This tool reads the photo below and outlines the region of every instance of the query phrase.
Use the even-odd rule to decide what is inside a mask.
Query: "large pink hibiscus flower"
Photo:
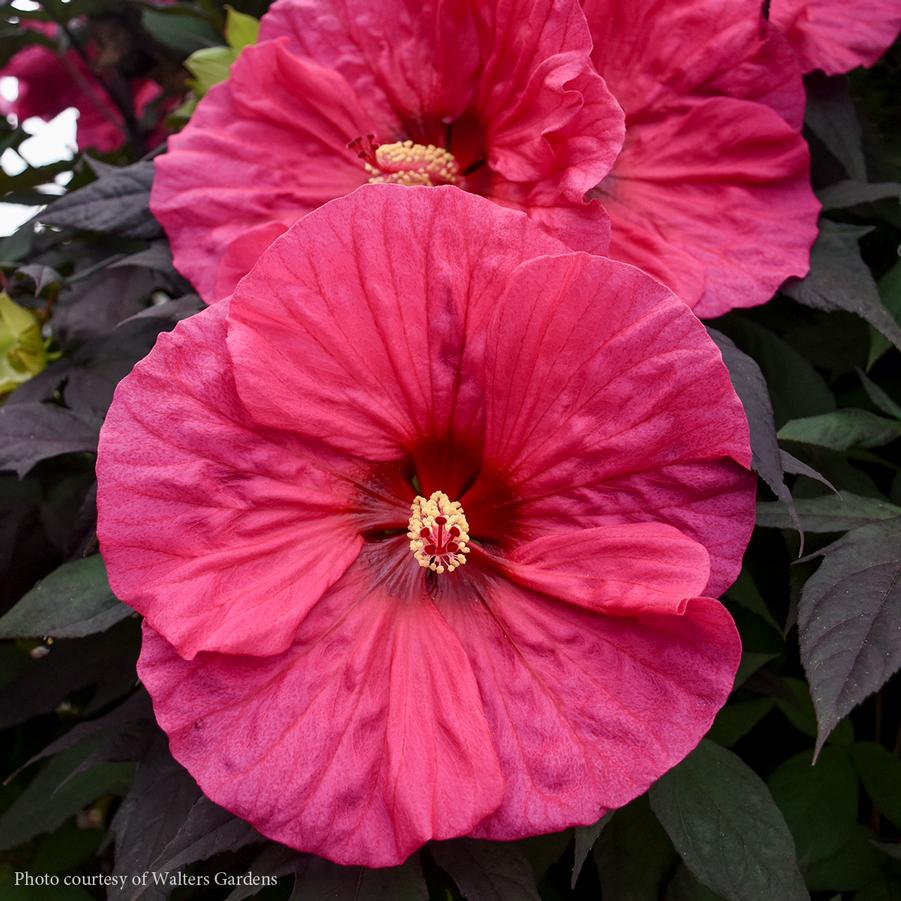
[[[788,43],[762,17],[760,0],[582,0],[594,41],[593,61],[627,114],[626,139],[622,154],[597,192],[612,218],[611,255],[642,267],[668,285],[703,317],[715,317],[731,309],[765,303],[787,276],[802,276],[808,271],[809,251],[817,232],[818,206],[810,186],[808,150],[799,133],[805,103],[800,73]]]
[[[896,39],[901,31],[901,2],[897,0],[772,0],[769,15],[771,21],[785,34],[798,56],[805,72],[819,69],[830,75],[843,73],[857,67],[873,65]]]
[[[229,299],[176,326],[119,386],[100,439],[99,538],[115,593],[147,617],[139,670],[175,754],[211,798],[277,841],[347,864],[393,865],[429,839],[462,835],[509,839],[591,822],[637,795],[695,746],[730,690],[740,651],[735,625],[714,596],[733,580],[754,521],[754,489],[746,423],[721,358],[690,310],[650,277],[624,264],[565,250],[525,217],[454,188],[367,186],[312,213],[271,246]]]
[[[370,181],[436,185],[453,184],[520,210],[579,249],[604,252],[610,232],[603,208],[584,197],[610,169],[623,141],[623,113],[589,63],[590,37],[577,0],[390,0],[280,0],[262,20],[260,44],[244,51],[227,82],[209,91],[184,131],[170,141],[170,152],[158,160],[151,207],[171,238],[175,263],[209,303],[227,295],[267,245],[303,214]]]

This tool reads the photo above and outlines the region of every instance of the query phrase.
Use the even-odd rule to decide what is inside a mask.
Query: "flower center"
[[[431,144],[427,145],[417,144],[409,140],[383,145],[376,144],[373,134],[357,138],[348,145],[363,160],[364,168],[370,174],[369,183],[390,183],[410,186],[415,185],[434,186],[459,183],[459,164],[448,150]]]
[[[469,539],[467,519],[459,502],[451,502],[445,493],[438,491],[431,494],[427,501],[423,496],[417,496],[412,503],[408,531],[411,551],[420,566],[438,573],[451,572],[466,562],[465,554],[470,552],[467,543]]]

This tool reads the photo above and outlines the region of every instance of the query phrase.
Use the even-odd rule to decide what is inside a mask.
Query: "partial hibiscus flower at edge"
[[[76,141],[78,149],[110,154],[123,146],[127,136],[121,112],[112,101],[95,73],[75,49],[70,49],[61,54],[47,46],[35,44],[19,51],[0,70],[0,77],[15,77],[18,82],[18,94],[14,100],[0,99],[0,115],[14,115],[20,123],[33,116],[48,121],[72,106],[78,111]],[[134,78],[129,81],[136,119],[140,120],[155,106],[163,102],[163,88],[150,78]],[[21,27],[31,28],[51,38],[57,34],[57,25],[41,22],[28,22]],[[146,138],[149,146],[164,141],[167,132],[161,121]],[[170,98],[164,105],[170,109],[178,101]],[[156,116],[161,120],[163,109]]]
[[[170,238],[176,267],[191,280],[207,303],[226,297],[271,241],[307,212],[370,181],[457,186],[522,211],[573,248],[603,253],[609,244],[609,223],[601,205],[585,196],[611,168],[623,142],[623,113],[589,62],[591,39],[577,0],[424,0],[321,2],[279,0],[262,19],[259,44],[244,51],[226,82],[211,89],[184,130],[170,140],[170,152],[157,159],[151,206]]]
[[[787,278],[808,273],[810,249],[817,235],[819,207],[810,183],[809,148],[800,133],[806,99],[799,66],[788,42],[763,16],[760,0],[581,0],[594,42],[592,62],[626,112],[626,139],[611,174],[592,192],[605,206],[613,222],[610,255],[638,266],[665,283],[703,318],[714,318],[734,309],[766,303]]]
[[[769,18],[786,36],[794,49],[805,72],[820,70],[829,75],[841,74],[860,66],[871,67],[896,40],[901,30],[901,3],[896,0],[771,0]]]
[[[734,579],[753,525],[755,487],[745,417],[719,353],[692,312],[657,282],[631,266],[568,250],[521,214],[453,188],[372,185],[320,207],[274,243],[228,299],[177,325],[120,385],[102,431],[98,461],[99,539],[114,592],[146,617],[139,671],[174,753],[209,797],[278,842],[345,864],[394,866],[426,841],[465,835],[510,840],[591,822],[635,797],[694,748],[729,693],[741,653],[737,629],[716,596]]]

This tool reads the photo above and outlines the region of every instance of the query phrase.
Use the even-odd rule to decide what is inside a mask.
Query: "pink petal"
[[[284,432],[274,432],[254,424],[238,401],[227,363],[225,343],[226,304],[180,323],[172,333],[162,335],[151,353],[120,383],[101,434],[98,461],[98,535],[114,593],[144,616],[187,659],[204,650],[265,656],[285,650],[308,610],[358,555],[362,542],[350,513],[355,467]]]
[[[895,0],[771,0],[770,20],[784,32],[797,54],[805,72],[819,69],[830,75],[841,74],[859,66],[872,66],[897,38],[901,29],[901,5]]]
[[[402,110],[412,123],[456,119],[471,101],[479,70],[479,41],[471,3],[466,0],[381,0],[377,3],[361,0],[279,0],[262,19],[260,40],[288,36],[293,51],[341,74],[366,103],[379,108],[385,117]],[[385,135],[376,135],[383,140],[393,140]]]
[[[233,67],[230,80],[213,88],[199,105],[188,126],[170,140],[170,152],[156,159],[157,174],[151,196],[151,207],[172,241],[175,266],[189,279],[208,303],[229,295],[237,280],[232,253],[223,271],[220,259],[224,251],[251,231],[257,240],[268,228],[287,227],[310,210],[365,183],[368,177],[359,159],[346,145],[357,136],[371,132],[376,124],[342,76],[288,52],[286,38],[247,48]]]
[[[702,0],[661,4],[655,0],[583,0],[594,41],[593,61],[626,112],[626,143],[613,171],[593,194],[605,204],[612,219],[611,255],[639,266],[664,282],[702,317],[715,317],[733,308],[764,304],[787,277],[806,274],[819,208],[810,186],[807,146],[798,132],[803,118],[804,94],[799,68],[785,40],[762,17],[760,0]]]
[[[799,130],[803,119],[805,96],[799,70],[786,40],[763,18],[760,0],[676,0],[662,5],[656,0],[632,0],[628,4],[610,0],[581,0],[594,42],[592,60],[631,119],[650,118],[686,101],[724,96],[767,104]],[[704,47],[704,53],[694,52],[699,45]]]
[[[214,293],[216,297],[227,297],[243,276],[250,271],[263,252],[279,237],[286,231],[288,226],[280,221],[271,221],[255,225],[233,239],[223,251],[216,275],[217,279]]]
[[[502,563],[506,575],[521,585],[554,598],[603,614],[630,616],[643,613],[684,613],[687,598],[696,597],[707,585],[710,569],[709,556],[705,548],[670,526],[654,523],[629,523],[547,535],[517,546]]]
[[[725,98],[714,98],[669,111],[666,117],[631,122],[626,146],[613,172],[596,191],[613,220],[611,255],[641,267],[662,281],[704,318],[717,317],[730,309],[764,304],[788,276],[804,276],[809,268],[809,252],[817,233],[818,204],[809,183],[809,154],[804,140],[775,113],[762,105]]]
[[[489,162],[493,170],[512,182],[543,182],[555,185],[560,194],[575,203],[609,171],[622,145],[624,130],[622,110],[590,63],[591,38],[578,3],[561,0],[500,0],[479,6],[485,51],[482,74],[474,109],[485,127]]]
[[[476,837],[505,840],[596,822],[608,809],[619,807],[645,791],[652,782],[686,756],[703,736],[729,693],[740,656],[740,640],[730,616],[718,602],[703,597],[686,601],[682,615],[646,614],[631,618],[602,616],[516,587],[500,585],[489,590],[478,605],[451,598],[441,608],[463,643],[474,669],[507,782],[503,804],[472,831]]]
[[[334,446],[369,460],[391,460],[412,452],[425,436],[442,443],[453,432],[457,445],[473,444],[481,434],[483,325],[504,290],[509,273],[522,259],[564,248],[529,223],[526,217],[454,188],[371,185],[316,211],[279,239],[237,288],[230,305],[228,342],[240,395],[257,420],[275,426],[292,425]]]
[[[719,593],[735,578],[753,524],[755,481],[751,473],[747,423],[719,353],[691,312],[658,283],[634,268],[581,253],[526,262],[514,272],[489,328],[487,346],[485,467],[492,472],[507,474],[525,534],[534,537],[563,528],[586,528],[618,522],[652,521],[673,525],[710,551],[712,573],[707,592]],[[487,497],[480,506],[499,503]]]
[[[187,663],[153,630],[147,629],[138,672],[153,698],[157,720],[170,737],[171,751],[197,780],[204,793],[276,841],[342,863],[379,867],[399,864],[426,840],[450,838],[466,833],[498,806],[505,786],[477,684],[461,644],[427,597],[396,598],[364,561],[324,597],[303,622],[293,645],[281,656],[265,659],[205,654]]]

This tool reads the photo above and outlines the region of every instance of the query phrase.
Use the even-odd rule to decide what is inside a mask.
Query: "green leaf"
[[[698,881],[684,865],[680,864],[666,889],[664,901],[721,901],[720,896],[713,892]]]
[[[595,846],[593,854],[598,870],[604,901],[659,901],[663,893],[664,885],[678,862],[678,857],[666,833],[650,809],[647,795],[643,795],[614,813]]]
[[[90,746],[80,745],[57,756],[44,767],[0,818],[0,850],[10,849],[40,834],[54,829],[89,804],[102,796],[123,794],[130,784],[134,769],[131,763],[104,763],[71,777],[71,773],[90,751]]]
[[[901,633],[897,627],[901,617],[901,519],[895,519],[856,528],[817,554],[825,559],[803,588],[798,613],[801,658],[809,682],[818,722],[817,750],[840,720],[867,696],[881,687],[901,666]]]
[[[896,322],[901,322],[901,261],[898,261],[879,281],[878,288],[881,299],[884,305]],[[870,335],[870,346],[867,366],[868,370],[891,348],[892,344],[882,333],[875,328],[871,328]]]
[[[540,901],[531,866],[521,851],[514,844],[468,839],[457,839],[452,841],[434,842],[428,846],[435,861],[454,881],[468,901]]]
[[[811,738],[815,738],[817,734],[817,720],[812,700],[807,685],[803,680],[785,677],[782,681],[782,685],[790,697],[776,697],[776,706],[785,717],[799,732]],[[828,739],[830,743],[841,744],[849,744],[854,741],[854,730],[851,722],[846,720],[841,722]]]
[[[838,451],[844,451],[854,448],[864,448],[879,447],[889,443],[901,436],[901,423],[877,415],[861,409],[845,408],[829,413],[790,421],[779,430],[778,435],[780,439],[818,446]]]
[[[754,727],[775,705],[774,698],[757,698],[752,700],[729,703],[720,710],[707,736],[711,740],[725,747],[731,747]]]
[[[259,35],[260,23],[256,18],[236,10],[230,6],[226,6],[226,13],[225,37],[229,47],[238,52],[245,47],[257,43]]]
[[[232,65],[237,58],[237,52],[229,47],[212,47],[198,50],[189,57],[184,64],[194,77],[190,84],[193,91],[201,98],[211,87],[227,79]]]
[[[851,749],[852,759],[861,780],[876,808],[897,828],[901,828],[901,759],[881,745],[874,742],[852,744]]]
[[[845,747],[831,747],[824,750],[814,766],[808,750],[791,758],[775,770],[768,780],[770,791],[783,814],[795,840],[799,864],[803,870],[812,863],[828,858],[850,839],[856,824],[858,800],[857,779]]]
[[[795,504],[805,531],[814,533],[843,532],[856,527],[901,516],[901,508],[887,501],[843,491],[839,495],[834,494],[811,498],[796,498]],[[762,502],[757,505],[757,525],[766,528],[789,529],[795,527],[784,506],[778,502]]]
[[[38,583],[8,612],[0,620],[0,638],[16,638],[49,636],[61,638],[75,638],[103,631],[130,615],[132,611],[116,599],[110,590],[102,557],[96,555],[66,563]]]
[[[867,376],[862,370],[858,369],[858,374],[861,380],[863,386],[871,402],[882,412],[888,416],[896,419],[901,420],[901,406],[896,402],[878,385]]]
[[[211,23],[195,11],[183,6],[153,9],[145,8],[142,12],[142,24],[151,36],[161,43],[185,56],[189,55],[199,49],[218,45],[222,39]]]
[[[783,817],[765,785],[756,774],[733,753],[710,742],[704,740],[691,755],[661,778],[650,790],[651,806],[689,870],[705,885],[729,901],[805,901],[809,897],[796,861],[793,840]]]
[[[836,852],[820,861],[814,862],[808,867],[805,876],[812,891],[848,891],[862,887],[879,877],[882,864],[879,853],[871,841],[872,832],[859,825],[855,825],[850,838]]]
[[[781,634],[781,628],[773,617],[767,605],[759,591],[752,577],[747,570],[743,569],[740,573],[738,578],[728,590],[727,595],[730,599],[761,618]],[[773,502],[773,506],[779,507],[784,513],[787,518],[791,519],[788,509],[782,502]]]
[[[48,360],[39,319],[33,311],[17,304],[4,292],[0,292],[0,396],[11,392],[46,368]]]

